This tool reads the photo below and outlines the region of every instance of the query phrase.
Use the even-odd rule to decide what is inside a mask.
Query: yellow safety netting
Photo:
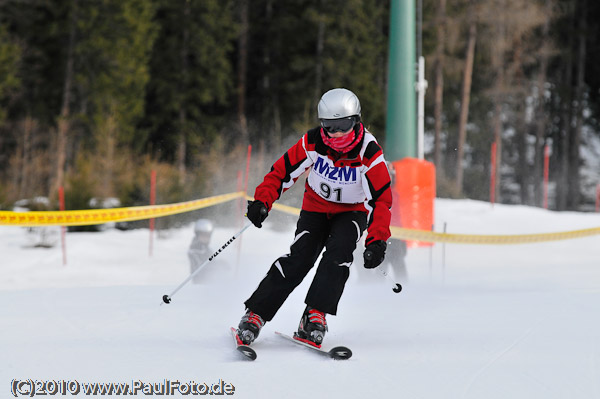
[[[0,225],[39,226],[59,225],[66,226],[89,225],[101,224],[110,222],[130,221],[157,218],[192,211],[226,202],[244,196],[243,191],[185,202],[172,204],[104,209],[53,211],[38,211],[22,212],[0,211]]]
[[[130,221],[155,218],[192,211],[230,201],[237,198],[253,199],[242,192],[236,192],[185,202],[172,204],[121,208],[65,211],[40,211],[22,212],[0,211],[0,225],[39,226],[59,225],[67,226],[103,224],[109,222]],[[493,235],[453,234],[403,228],[391,226],[392,238],[415,241],[442,243],[465,244],[502,245],[534,243],[573,239],[596,235],[600,235],[600,227],[561,232],[513,235]],[[300,212],[300,209],[282,204],[274,204],[273,209],[297,216]]]

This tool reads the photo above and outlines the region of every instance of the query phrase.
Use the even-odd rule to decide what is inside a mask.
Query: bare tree
[[[50,188],[50,197],[57,192],[59,187],[64,186],[64,179],[68,138],[70,127],[71,108],[70,110],[72,89],[74,80],[74,52],[77,16],[78,0],[72,0],[71,5],[71,14],[69,30],[69,36],[64,84],[63,89],[63,95],[60,115],[58,119],[58,128],[57,130],[55,171],[53,183]]]
[[[245,107],[247,83],[248,51],[249,29],[249,4],[250,0],[239,0],[240,18],[240,31],[238,41],[238,87],[237,91],[238,103],[238,117],[240,126],[242,143],[249,143],[249,137],[248,126]]]
[[[281,143],[281,120],[276,78],[272,65],[273,61],[277,56],[278,50],[277,46],[279,42],[277,38],[271,37],[274,35],[268,35],[264,44],[263,64],[265,73],[262,80],[262,84],[265,95],[270,99],[270,106],[264,108],[264,123],[273,132],[269,135],[272,139],[269,143],[275,148],[279,148]],[[266,25],[273,26],[274,12],[273,8],[275,0],[267,0],[265,6],[265,13]]]
[[[30,179],[30,173],[29,169],[32,161],[32,138],[35,122],[30,116],[27,116],[22,123],[23,129],[22,141],[18,139],[18,143],[20,158],[20,171],[19,198],[22,198],[27,195],[26,192],[27,188],[31,185]]]
[[[441,155],[441,138],[443,111],[443,100],[444,78],[443,74],[444,66],[445,35],[446,19],[446,0],[439,0],[436,18],[436,45],[434,67],[434,94],[435,98],[434,103],[434,117],[435,121],[434,146],[434,163],[439,172],[443,171]]]
[[[587,29],[587,0],[580,0],[578,31],[577,38],[578,43],[576,69],[575,108],[574,112],[575,124],[569,145],[569,168],[568,207],[576,210],[580,203],[580,181],[581,183],[580,168],[581,159],[580,152],[583,119],[585,75],[586,49]]]
[[[558,150],[557,158],[559,174],[557,180],[557,210],[565,210],[567,207],[567,201],[569,182],[569,155],[570,151],[569,147],[572,128],[572,116],[573,109],[572,105],[573,97],[573,88],[571,83],[573,78],[573,59],[572,50],[574,46],[575,30],[576,18],[574,12],[570,13],[568,42],[566,55],[563,63],[564,69],[564,78],[561,96],[561,128],[559,134],[557,146]]]
[[[115,110],[116,104],[111,104],[112,112],[107,113],[102,119],[95,134],[97,151],[97,158],[96,162],[98,166],[100,185],[98,188],[104,197],[110,197],[115,195],[114,185],[115,183],[116,158],[117,152],[117,139],[118,125],[116,119],[116,112]]]
[[[535,97],[536,101],[534,114],[535,122],[535,137],[534,160],[533,171],[534,203],[539,206],[542,206],[542,181],[543,165],[546,131],[548,120],[545,110],[546,85],[549,60],[551,51],[549,31],[550,31],[550,24],[553,17],[552,6],[553,0],[545,0],[544,10],[545,20],[543,26],[541,36],[541,46],[538,52],[539,64],[539,71],[537,76]]]
[[[529,182],[530,178],[528,156],[528,143],[527,138],[528,134],[527,117],[527,97],[530,93],[527,89],[527,80],[523,69],[525,62],[524,58],[526,50],[523,37],[517,36],[512,46],[513,50],[512,64],[510,68],[514,87],[511,91],[515,100],[514,106],[515,119],[514,123],[516,148],[518,159],[516,166],[515,180],[519,183],[521,202],[523,204],[529,204],[530,200],[529,191]]]
[[[186,171],[187,133],[187,121],[186,100],[181,102],[179,109],[179,134],[177,146],[176,159],[177,168],[179,173],[179,181],[182,186],[185,182]],[[191,10],[190,0],[186,0],[184,4],[182,23],[183,24],[182,37],[182,45],[180,54],[181,60],[181,71],[182,79],[184,86],[180,89],[183,94],[189,81],[189,63],[188,59],[190,50],[189,39],[190,34]]]
[[[470,99],[474,59],[475,49],[477,34],[476,20],[473,1],[469,6],[469,26],[467,44],[465,54],[465,64],[463,74],[461,96],[461,104],[458,128],[458,138],[455,181],[455,192],[460,193],[463,188],[463,175],[464,147],[466,139],[466,133],[468,118]]]
[[[521,167],[517,166],[516,173],[523,173],[528,175],[526,164],[527,160],[527,148],[525,116],[524,104],[528,95],[528,85],[524,70],[525,66],[535,63],[536,58],[531,54],[535,54],[537,49],[532,48],[530,36],[535,29],[544,23],[545,17],[538,3],[534,2],[523,2],[519,0],[494,0],[486,3],[486,7],[482,7],[482,20],[489,30],[486,46],[489,50],[490,62],[490,78],[494,80],[489,94],[493,107],[492,125],[493,141],[496,145],[496,166],[497,176],[495,190],[497,202],[502,202],[500,167],[503,162],[503,143],[502,139],[505,123],[513,128],[520,134],[521,146],[518,150],[521,163]],[[522,185],[526,185],[528,180],[527,175],[517,178]],[[527,187],[522,187],[521,195],[526,196]]]
[[[316,47],[315,78],[315,85],[314,98],[316,104],[322,92],[323,76],[323,54],[325,38],[325,20],[324,16],[320,16],[318,20],[317,39]],[[323,10],[323,0],[319,0],[319,8]]]

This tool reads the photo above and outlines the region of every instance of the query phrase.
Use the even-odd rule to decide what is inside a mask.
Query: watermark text
[[[12,379],[10,388],[11,394],[15,397],[56,396],[150,396],[202,396],[206,395],[217,396],[232,395],[236,392],[234,385],[221,379],[214,383],[172,380],[166,379],[159,382],[148,382],[140,380],[134,380],[125,383],[119,382],[81,382],[77,380],[47,380],[25,379]]]

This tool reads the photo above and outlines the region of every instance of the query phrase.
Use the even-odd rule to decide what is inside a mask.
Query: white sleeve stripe
[[[282,186],[283,190],[285,190],[291,187],[300,176],[312,165],[312,161],[307,157],[307,159],[300,164],[294,171],[290,173],[290,181],[286,182],[283,182]]]
[[[380,154],[371,164],[367,169],[367,171],[371,169],[375,166],[381,163],[385,163],[385,160],[383,154]]]

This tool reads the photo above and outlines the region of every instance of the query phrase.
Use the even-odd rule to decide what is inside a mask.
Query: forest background
[[[390,0],[0,0],[0,209],[11,209],[16,200],[41,196],[51,198],[49,207],[56,210],[58,186],[66,189],[67,209],[89,209],[91,198],[117,197],[123,206],[149,204],[150,169],[158,171],[158,203],[178,202],[236,190],[249,143],[253,148],[249,195],[275,159],[309,128],[317,125],[316,105],[322,92],[334,87],[348,87],[361,98],[363,120],[385,148],[387,69]],[[593,210],[596,185],[600,182],[600,62],[600,2],[588,0],[423,0],[415,16],[420,33],[416,51],[426,59],[426,158],[436,164],[438,197],[489,199],[491,143],[498,143],[500,172],[496,201],[542,206],[543,147],[550,146],[550,208],[558,210]]]

